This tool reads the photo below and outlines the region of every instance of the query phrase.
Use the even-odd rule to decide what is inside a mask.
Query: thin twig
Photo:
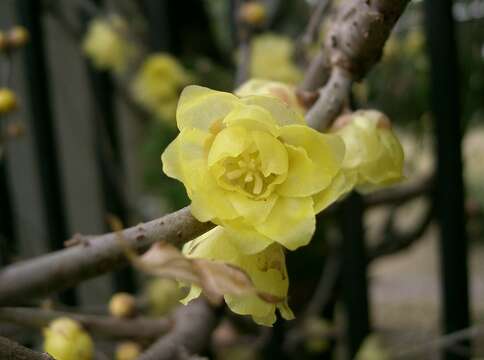
[[[49,294],[75,285],[80,282],[120,268],[128,262],[123,250],[120,246],[114,233],[110,233],[97,236],[88,237],[82,244],[58,251],[26,261],[17,263],[4,268],[0,272],[0,305],[14,305],[33,297],[41,297]],[[122,235],[126,245],[136,251],[146,250],[149,246],[158,241],[164,241],[176,245],[180,245],[209,230],[213,225],[209,223],[200,223],[191,215],[189,207],[182,209],[158,219],[123,230]]]
[[[235,88],[242,84],[250,78],[251,50],[251,44],[252,30],[249,24],[243,21],[239,16],[240,10],[243,5],[245,1],[243,0],[237,0],[234,9],[235,12],[234,17],[236,26],[236,30],[238,42],[238,54],[239,58],[236,70],[235,81]]]
[[[0,309],[0,322],[5,322],[36,329],[42,328],[48,325],[52,320],[62,317],[67,317],[75,320],[82,324],[87,331],[100,337],[112,339],[154,339],[171,330],[173,326],[173,320],[169,319],[159,319],[138,317],[130,319],[121,319],[109,316],[97,315],[89,315],[70,312],[49,310],[34,308],[24,308],[6,307]]]
[[[396,352],[392,357],[396,359],[399,358],[415,358],[416,355],[431,351],[435,351],[453,346],[456,343],[463,340],[480,337],[484,337],[484,325],[480,324],[472,327],[468,328],[449,334],[443,336],[437,339],[430,342],[415,346],[409,346],[404,350]]]
[[[2,355],[2,359],[11,360],[56,360],[46,353],[37,352],[32,350],[17,343],[9,339],[0,336],[0,354]]]
[[[192,302],[186,308],[182,308],[177,311],[175,315],[175,325],[172,331],[168,335],[163,336],[141,355],[137,360],[180,360],[184,358],[184,352],[191,354],[197,353],[203,350],[209,342],[211,334],[217,323],[215,314],[205,301],[200,299]]]

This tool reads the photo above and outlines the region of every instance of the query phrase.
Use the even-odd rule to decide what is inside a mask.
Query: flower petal
[[[259,151],[261,162],[261,168],[263,175],[267,177],[271,174],[286,174],[288,170],[288,154],[286,149],[282,143],[275,137],[267,133],[259,131],[253,131],[251,134],[254,141]]]
[[[331,182],[339,170],[344,156],[344,144],[338,135],[334,135],[322,134],[306,126],[298,125],[290,125],[282,128],[282,133],[281,138],[287,145],[289,156],[289,164],[288,177],[285,182],[278,187],[278,193],[285,196],[307,196],[312,195],[326,188]]]
[[[243,127],[237,126],[232,126],[224,129],[217,134],[210,148],[208,156],[208,166],[211,166],[217,162],[227,157],[236,157],[242,153],[250,144],[248,137],[248,132]]]
[[[252,224],[257,223],[263,222],[267,217],[272,209],[277,199],[277,195],[273,194],[266,198],[260,199],[253,199],[248,197],[243,194],[237,192],[233,192],[228,195],[232,205],[240,216],[244,218],[248,222]]]
[[[234,220],[224,220],[225,230],[229,239],[240,252],[248,255],[255,254],[262,251],[275,242],[273,240],[258,232],[251,226],[247,225],[239,219]]]
[[[279,126],[283,126],[291,124],[305,124],[304,118],[285,103],[277,98],[270,96],[266,96],[258,95],[256,96],[250,96],[242,98],[241,102],[248,105],[257,105],[263,108],[271,113],[272,117],[277,123]]]
[[[313,196],[314,202],[314,209],[316,214],[327,208],[331,204],[338,200],[353,189],[357,182],[357,175],[355,171],[340,171],[333,180],[331,184],[325,189],[319,193]]]
[[[299,198],[291,198],[279,197],[273,209],[265,222],[261,224],[255,225],[255,229],[264,235],[270,238],[284,246],[290,250],[294,250],[309,243],[315,230],[315,215],[313,207],[313,200],[311,197]]]
[[[176,115],[178,128],[181,130],[185,128],[197,128],[205,131],[209,131],[211,127],[216,121],[221,120],[238,105],[239,99],[232,94],[224,92],[215,91],[201,86],[192,85],[185,88],[182,92],[179,101]]]
[[[268,132],[275,136],[279,136],[279,128],[276,121],[272,116],[271,113],[261,106],[253,105],[244,105],[236,108],[226,116],[223,122],[227,127],[234,126],[241,126],[248,130],[256,130]]]

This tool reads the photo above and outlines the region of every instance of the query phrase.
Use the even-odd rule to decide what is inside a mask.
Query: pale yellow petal
[[[274,97],[270,96],[264,96],[261,95],[257,96],[250,96],[242,98],[240,101],[245,104],[250,105],[258,105],[266,110],[271,113],[272,118],[276,121],[279,126],[283,126],[291,124],[305,124],[305,121],[302,115],[296,111],[295,111],[288,105],[282,101]]]
[[[314,203],[314,209],[316,214],[322,211],[332,204],[340,199],[354,188],[357,182],[357,176],[356,172],[352,171],[340,171],[329,186],[322,191],[317,194],[313,195]]]
[[[224,117],[238,105],[239,99],[235,96],[229,93],[212,90],[201,86],[191,85],[184,89],[180,97],[176,115],[178,128],[181,130],[185,128],[197,128],[205,131],[209,131],[212,125],[219,120],[223,120]]]
[[[256,130],[268,132],[275,136],[279,136],[279,128],[275,119],[273,118],[271,113],[263,107],[255,105],[245,105],[236,108],[225,117],[223,122],[227,126],[241,126],[249,130]]]
[[[285,147],[278,139],[267,133],[259,131],[253,131],[251,134],[257,148],[258,148],[261,161],[261,168],[262,172],[266,177],[272,174],[277,174],[279,175],[288,173],[288,153]]]
[[[255,226],[256,230],[284,246],[290,250],[294,250],[300,247],[308,244],[315,230],[315,216],[313,206],[313,200],[311,197],[291,198],[279,197],[271,213],[265,222]]]
[[[236,192],[231,192],[228,196],[234,208],[238,214],[242,217],[249,223],[254,224],[259,223],[265,221],[265,220],[271,211],[277,199],[277,195],[273,194],[266,198],[260,199],[253,199],[248,197],[243,194]]]
[[[344,144],[338,136],[325,134],[320,133],[306,126],[296,125],[291,125],[282,128],[282,133],[281,138],[287,145],[289,156],[289,164],[288,177],[285,182],[278,187],[278,193],[285,196],[307,196],[312,195],[326,188],[331,182],[340,169],[345,151]]]
[[[236,157],[242,153],[250,144],[247,130],[239,126],[233,126],[224,129],[216,135],[208,155],[208,166],[211,166],[217,162],[227,157]]]

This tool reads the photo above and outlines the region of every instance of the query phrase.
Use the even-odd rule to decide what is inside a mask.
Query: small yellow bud
[[[186,291],[180,288],[177,282],[172,280],[159,278],[150,281],[147,286],[146,291],[146,296],[148,300],[151,315],[160,316],[165,315],[178,305],[180,300],[186,295]]]
[[[112,297],[109,303],[109,310],[110,314],[116,317],[121,318],[125,318],[133,316],[135,314],[136,310],[135,298],[131,294],[125,293],[115,293]]]
[[[27,30],[27,29],[22,26],[14,26],[13,28],[9,30],[7,35],[8,37],[8,41],[9,45],[13,48],[18,48],[23,46],[28,42],[29,38],[29,34]]]
[[[255,26],[260,26],[265,22],[267,17],[267,13],[264,5],[257,1],[252,1],[243,4],[240,8],[239,16],[241,21],[247,24]]]
[[[142,351],[141,347],[138,343],[130,341],[120,343],[116,348],[115,357],[116,360],[135,360],[140,355]]]
[[[8,113],[12,111],[17,107],[17,103],[15,93],[11,90],[7,88],[0,88],[0,115]]]
[[[58,360],[89,360],[93,359],[93,343],[91,337],[82,328],[78,322],[66,317],[63,317],[53,320],[48,327],[44,329],[44,351],[48,353]]]

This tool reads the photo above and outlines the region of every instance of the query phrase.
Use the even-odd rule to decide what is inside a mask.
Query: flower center
[[[238,190],[252,197],[259,197],[265,195],[269,185],[271,184],[275,177],[275,175],[271,174],[265,177],[260,169],[261,167],[261,162],[258,150],[252,151],[249,150],[236,157],[229,157],[224,160],[222,165],[225,170],[224,174],[220,177],[220,181],[226,186],[233,190]]]

